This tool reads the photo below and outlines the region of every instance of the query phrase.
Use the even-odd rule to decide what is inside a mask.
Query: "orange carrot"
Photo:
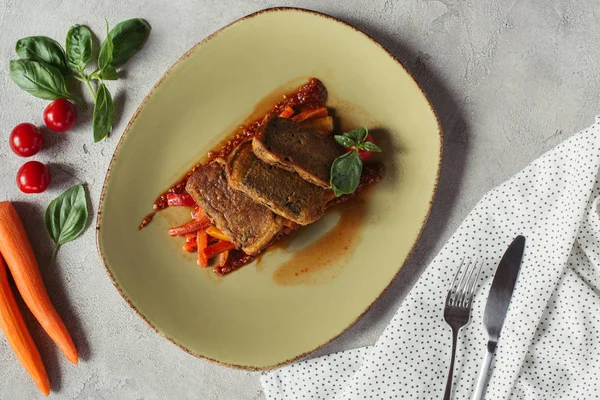
[[[206,258],[209,259],[223,252],[235,249],[235,245],[230,242],[221,240],[216,243],[205,248],[203,252]]]
[[[279,115],[279,117],[284,118],[289,118],[293,116],[295,112],[290,106],[287,106]]]
[[[334,129],[334,124],[333,117],[329,116],[324,117],[308,119],[300,123],[300,127],[306,128],[319,133],[326,136],[332,133]]]
[[[231,239],[221,231],[217,228],[214,226],[210,226],[206,229],[206,233],[210,236],[216,239],[228,241],[232,240]]]
[[[199,221],[200,220],[203,218],[204,214],[202,209],[198,206],[197,206],[192,209],[191,214],[192,218]]]
[[[226,265],[229,255],[229,251],[225,251],[219,254],[219,266],[222,267]]]
[[[321,108],[306,110],[293,117],[292,120],[297,122],[301,122],[307,120],[307,119],[324,117],[328,116],[328,112],[326,107],[321,107]]]
[[[185,252],[192,253],[197,251],[197,244],[194,240],[194,242],[187,242],[183,245],[183,249]]]
[[[62,320],[51,303],[42,279],[34,253],[21,220],[11,202],[0,202],[0,253],[4,258],[10,270],[18,290],[25,303],[39,322],[42,327],[63,352],[69,361],[78,364],[78,352]]]
[[[50,385],[48,377],[39,352],[30,334],[19,310],[8,281],[8,277],[3,259],[0,255],[0,327],[12,349],[23,366],[27,371],[39,389],[44,395],[48,396],[50,392]]]
[[[205,256],[204,251],[207,247],[208,243],[208,237],[205,231],[198,231],[197,236],[197,243],[198,255],[197,264],[201,267],[208,267],[208,258]]]
[[[207,227],[210,223],[207,217],[204,217],[199,220],[193,220],[183,225],[178,227],[170,228],[168,232],[170,236],[184,236],[190,233],[194,233]]]

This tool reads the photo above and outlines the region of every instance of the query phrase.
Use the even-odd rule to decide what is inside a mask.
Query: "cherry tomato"
[[[49,185],[50,181],[50,176],[47,168],[43,163],[36,161],[30,161],[26,163],[18,170],[16,179],[17,185],[22,192],[27,193],[40,193],[45,191]]]
[[[358,150],[359,158],[363,161],[365,161],[369,159],[375,153],[370,151],[360,149]],[[375,143],[371,134],[368,134],[367,139],[366,137],[365,142],[368,142]],[[347,149],[347,151],[351,151],[355,149],[352,147]]]
[[[43,137],[39,129],[34,125],[30,123],[21,123],[14,128],[11,133],[9,139],[10,146],[15,154],[21,157],[29,157],[38,153],[43,146]]]
[[[65,99],[57,99],[47,106],[44,111],[43,116],[46,126],[52,130],[58,132],[64,132],[70,129],[75,124],[77,117],[75,106],[69,101]]]

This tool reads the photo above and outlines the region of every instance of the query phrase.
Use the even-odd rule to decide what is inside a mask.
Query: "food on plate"
[[[43,114],[44,122],[48,128],[56,132],[65,132],[72,128],[76,121],[77,117],[77,113],[74,105],[67,99],[60,98],[50,103],[45,109]]]
[[[5,262],[0,254],[0,329],[19,360],[41,392],[47,396],[50,392],[50,385],[48,376],[39,352],[30,334],[13,295],[9,282]]]
[[[21,220],[15,208],[9,201],[0,202],[0,253],[8,266],[16,286],[23,300],[41,326],[57,345],[70,362],[78,364],[78,352],[63,322],[51,302],[43,282],[34,253]]]
[[[217,229],[232,243],[247,254],[253,255],[258,253],[264,247],[269,244],[284,226],[284,219],[258,203],[242,192],[234,189],[229,184],[225,170],[224,162],[218,159],[196,170],[187,182],[186,189],[196,201],[206,216],[211,216],[207,220],[207,227],[212,222]]]
[[[303,179],[299,174],[264,162],[254,154],[251,142],[246,142],[237,147],[228,158],[226,171],[229,183],[233,188],[246,194],[255,202],[264,205],[277,214],[301,225],[307,225],[317,220],[324,214],[328,196],[328,191]]]
[[[364,127],[339,135],[330,135],[335,131],[334,120],[326,107],[327,91],[319,79],[311,78],[308,82],[273,106],[269,113],[243,127],[220,147],[209,152],[207,161],[196,166],[155,201],[153,213],[144,218],[139,228],[146,227],[156,212],[170,206],[190,206],[192,220],[180,226],[169,229],[169,235],[185,238],[183,250],[187,252],[197,252],[197,265],[207,267],[213,258],[218,256],[218,264],[212,270],[219,275],[224,275],[249,263],[280,237],[318,220],[330,207],[353,198],[356,194],[382,179],[384,170],[383,165],[376,163],[362,164],[358,151],[382,151],[372,143],[366,144],[368,133]]]
[[[36,161],[30,161],[26,163],[18,170],[16,180],[18,188],[24,193],[28,193],[28,194],[44,192],[48,187],[50,182],[50,175],[47,167],[43,163]]]
[[[381,150],[373,149],[372,145],[374,145],[374,141],[372,135],[368,134],[362,146],[357,149],[359,157],[361,161],[366,161],[372,157],[375,152],[379,152]],[[349,147],[351,148],[347,148],[348,152],[355,150],[357,148],[354,146]],[[373,150],[368,150],[365,148],[370,148]]]
[[[21,157],[30,157],[38,153],[43,146],[43,137],[38,127],[30,123],[22,123],[15,126],[11,132],[9,139],[9,143],[11,148],[15,154]]]
[[[333,161],[344,153],[344,148],[330,137],[314,131],[297,123],[292,119],[278,117],[276,114],[269,114],[262,122],[252,141],[252,148],[257,157],[266,163],[291,171],[295,172],[304,180],[325,189],[330,189],[330,172]]]
[[[367,128],[363,127],[351,130],[340,135],[334,135],[334,139],[341,145],[348,149],[347,153],[335,159],[331,167],[331,174],[330,183],[336,197],[345,194],[353,193],[359,185],[363,167],[360,151],[379,152],[382,150],[371,141],[367,141],[369,134]],[[363,157],[369,158],[371,156],[364,152]]]

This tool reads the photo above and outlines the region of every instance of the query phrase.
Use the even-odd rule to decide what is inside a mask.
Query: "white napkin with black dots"
[[[532,400],[537,399],[599,399],[600,394],[600,186],[598,177],[600,161],[600,118],[596,118],[596,124],[572,137],[534,162],[507,182],[485,195],[425,271],[375,345],[300,362],[262,375],[261,380],[268,400],[291,399],[430,399],[443,397],[451,351],[451,331],[443,319],[444,301],[450,284],[462,257],[483,258],[485,262],[473,306],[470,324],[460,332],[454,378],[453,399],[470,399],[486,349],[487,337],[482,325],[483,312],[495,270],[506,248],[517,235],[523,234],[527,239],[521,270],[501,335],[487,388],[486,399]]]

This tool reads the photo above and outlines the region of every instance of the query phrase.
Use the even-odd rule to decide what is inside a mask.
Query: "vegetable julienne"
[[[344,165],[335,165],[341,159],[357,156],[358,151],[379,151],[373,143],[366,144],[367,132],[364,128],[333,137],[334,126],[333,119],[325,105],[327,93],[322,83],[314,78],[297,90],[283,97],[264,118],[260,118],[243,127],[219,148],[208,153],[208,160],[195,166],[185,177],[159,196],[153,206],[154,212],[145,218],[139,228],[145,227],[157,211],[174,206],[191,208],[191,221],[169,229],[169,236],[186,238],[182,250],[197,253],[197,265],[208,268],[211,259],[218,257],[218,264],[212,270],[218,275],[224,275],[249,263],[280,237],[316,220],[330,207],[350,199],[356,194],[382,178],[384,168],[379,164],[369,164],[358,170],[352,164],[353,171],[346,171]],[[238,174],[253,173],[251,164],[256,166],[254,175],[243,177]],[[312,161],[311,151],[318,152],[317,163]],[[342,146],[352,148],[346,153]],[[281,188],[285,193],[277,193]]]

